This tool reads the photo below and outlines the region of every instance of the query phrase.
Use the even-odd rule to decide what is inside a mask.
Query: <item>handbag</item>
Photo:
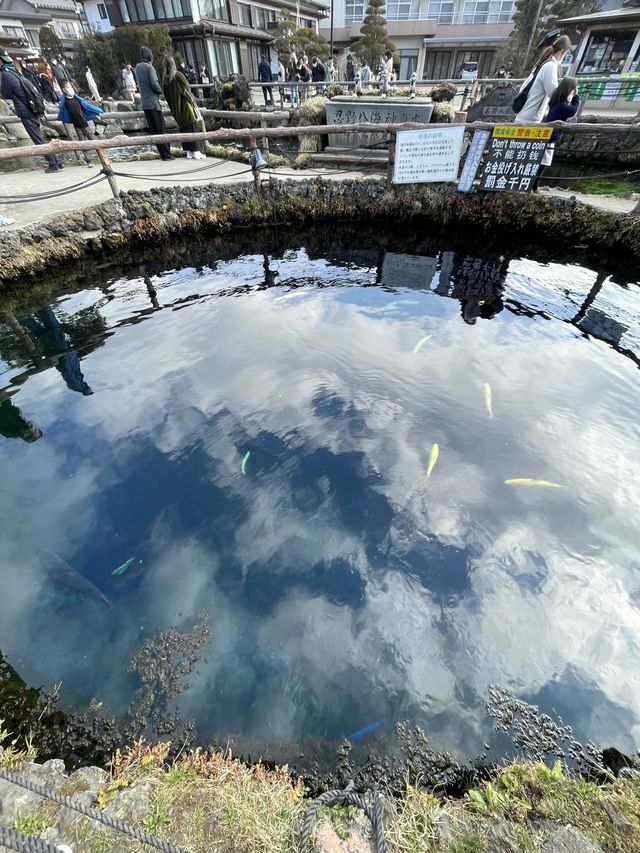
[[[546,60],[542,64],[535,69],[533,76],[529,83],[520,90],[514,99],[512,106],[513,112],[517,114],[524,108],[530,92],[539,72],[545,63],[551,60]]]

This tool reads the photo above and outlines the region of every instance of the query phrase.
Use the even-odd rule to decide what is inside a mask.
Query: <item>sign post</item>
[[[538,174],[543,156],[549,144],[553,129],[544,127],[524,126],[496,126],[493,130],[491,141],[480,184],[480,190],[525,192],[531,189]]]
[[[464,126],[456,126],[448,128],[437,128],[397,132],[396,140],[393,182],[399,184],[456,181],[462,147],[464,132]]]
[[[487,141],[488,141],[491,133],[487,130],[475,130],[468,150],[464,166],[458,184],[458,190],[464,192],[470,192],[477,174]]]

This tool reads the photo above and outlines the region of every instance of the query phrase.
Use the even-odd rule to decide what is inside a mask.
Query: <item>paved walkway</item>
[[[246,164],[208,158],[207,162],[178,159],[166,163],[159,160],[123,162],[113,164],[116,171],[126,173],[132,177],[116,177],[121,190],[139,189],[144,190],[159,186],[204,185],[211,181],[226,183],[252,180],[252,175]],[[0,215],[16,220],[14,224],[0,228],[0,240],[2,233],[44,221],[60,214],[84,209],[113,198],[108,184],[105,179],[99,184],[51,199],[18,203],[0,203]],[[90,168],[83,165],[69,166],[59,173],[46,174],[41,170],[0,174],[0,196],[24,196],[49,190],[63,190],[98,174],[98,166]],[[628,213],[636,206],[636,200],[592,195],[583,195],[566,190],[544,188],[552,195],[565,198],[574,196],[580,201],[603,210]],[[356,170],[343,169],[338,174],[335,169],[318,168],[296,171],[286,168],[274,170],[273,175],[295,179],[324,176],[334,179],[354,178],[366,174]]]

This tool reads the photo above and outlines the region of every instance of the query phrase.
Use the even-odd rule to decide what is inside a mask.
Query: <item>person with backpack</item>
[[[42,145],[46,144],[41,134],[40,125],[41,118],[45,113],[44,101],[41,93],[32,84],[18,73],[9,54],[6,50],[0,50],[0,92],[3,98],[13,102],[14,108],[32,142],[36,145]],[[54,154],[46,154],[45,158],[49,164],[45,172],[50,173],[56,172],[64,168],[62,163]]]
[[[102,109],[77,95],[70,81],[63,81],[61,88],[63,93],[57,119],[67,125],[73,125],[78,140],[93,140],[93,133],[89,128],[89,121],[95,121],[103,113]],[[91,157],[87,151],[83,151],[84,158],[88,167],[92,165]]]
[[[513,108],[516,115],[515,122],[519,124],[536,124],[541,122],[546,113],[549,100],[558,86],[558,69],[565,55],[571,48],[571,39],[565,35],[561,35],[550,45],[544,48],[537,62],[529,76],[525,81],[513,104]]]

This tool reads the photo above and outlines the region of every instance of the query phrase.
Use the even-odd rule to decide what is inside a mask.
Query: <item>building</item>
[[[462,65],[468,62],[478,62],[478,77],[491,77],[496,69],[496,51],[507,39],[512,28],[511,18],[515,10],[513,0],[387,0],[386,13],[387,29],[397,48],[396,54],[400,60],[399,79],[407,81],[415,70],[419,79],[452,79],[460,77]],[[333,14],[334,20],[333,39],[334,47],[346,49],[359,37],[361,23],[366,13],[367,0],[333,0]],[[321,23],[321,33],[330,38],[330,22],[324,19]]]
[[[109,16],[106,3],[104,1],[100,2],[97,0],[83,0],[83,4],[88,28],[93,32],[109,32],[114,29]]]
[[[581,75],[587,74],[600,75],[635,73],[640,72],[640,4],[634,7],[630,6],[596,13],[564,19],[559,24],[577,32],[579,41],[570,73]]]
[[[111,21],[116,26],[126,23],[166,23],[170,31],[175,51],[180,53],[188,65],[198,69],[204,63],[211,76],[225,77],[232,73],[239,73],[256,80],[261,53],[270,54],[269,45],[273,40],[272,29],[276,26],[281,10],[286,9],[294,18],[298,15],[301,26],[309,26],[317,32],[319,21],[328,13],[325,5],[315,0],[263,0],[259,3],[230,0],[106,0],[107,11]]]
[[[72,52],[78,47],[79,41],[84,32],[86,21],[82,5],[72,0],[0,0],[0,36],[8,36],[23,42],[31,49],[32,56],[39,55],[39,30],[44,26],[49,26],[61,39],[65,52]]]

